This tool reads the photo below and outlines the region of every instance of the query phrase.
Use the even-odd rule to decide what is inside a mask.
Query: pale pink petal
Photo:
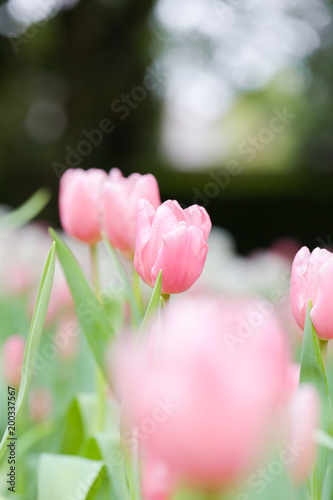
[[[151,236],[151,229],[155,214],[154,207],[146,200],[140,200],[137,207],[136,228],[136,239],[134,261],[134,265],[138,273],[145,282],[151,285],[151,269],[149,265],[150,257],[146,255],[149,250],[149,243]]]
[[[291,403],[289,421],[289,443],[295,450],[294,455],[288,458],[288,467],[290,475],[294,483],[299,484],[305,480],[311,471],[314,464],[316,451],[315,437],[314,435],[316,428],[319,424],[320,406],[319,397],[314,387],[308,384],[302,384],[294,397]]]
[[[330,253],[330,259],[325,261],[323,265],[320,268],[317,274],[318,286],[318,291],[317,298],[310,313],[313,324],[317,332],[318,337],[327,340],[333,339],[333,255]]]
[[[173,230],[163,237],[163,242],[154,266],[152,270],[152,283],[154,284],[160,270],[162,270],[162,292],[167,294],[183,292],[190,288],[199,277],[203,268],[208,250],[208,246],[204,239],[201,231],[197,228],[193,226],[189,227],[180,226]]]
[[[107,174],[103,170],[93,169],[85,171],[81,169],[69,169],[62,177],[60,181],[59,202],[59,209],[61,222],[64,229],[68,234],[88,243],[95,243],[101,239],[100,232],[100,223],[99,204],[103,182],[107,179]]]
[[[310,256],[310,250],[306,247],[302,247],[295,256],[292,266],[291,276],[290,293],[291,306],[293,315],[296,321],[301,328],[304,329],[306,311],[309,298],[307,292],[307,282],[304,276],[307,272],[307,268]]]
[[[189,207],[184,210],[185,217],[190,224],[195,226],[202,230],[205,239],[207,240],[212,226],[211,220],[205,208],[198,205],[194,205]]]

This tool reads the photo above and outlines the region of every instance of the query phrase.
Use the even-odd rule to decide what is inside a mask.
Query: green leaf
[[[323,489],[322,500],[333,500],[333,466],[330,464],[327,469],[327,471],[326,475]]]
[[[46,263],[39,287],[35,308],[30,328],[25,351],[23,362],[20,386],[16,402],[16,422],[19,417],[27,397],[30,385],[35,369],[35,364],[38,352],[38,348],[44,327],[50,297],[52,288],[55,264],[55,243],[53,243]],[[8,426],[0,444],[0,459],[4,456],[7,446]]]
[[[98,399],[96,394],[90,393],[81,393],[75,398],[70,407],[65,420],[61,449],[61,453],[68,454],[79,454],[82,447],[86,439],[96,433],[97,429]],[[108,399],[106,406],[105,426],[106,430],[113,431],[119,429],[120,415],[120,409],[118,404],[113,400]]]
[[[40,457],[38,468],[38,500],[85,500],[95,498],[104,481],[107,480],[107,472],[103,462],[89,460],[81,457],[58,455],[43,453]]]
[[[104,308],[95,295],[87,281],[75,257],[68,247],[54,230],[50,229],[50,233],[52,237],[57,244],[57,254],[64,272],[75,303],[77,317],[82,330],[86,336],[91,350],[107,381],[107,376],[105,364],[105,357],[110,341],[114,335],[114,331],[112,323]]]
[[[311,383],[316,387],[320,396],[322,409],[321,416],[321,429],[330,436],[333,436],[333,425],[331,405],[325,370],[321,354],[319,340],[312,323],[310,315],[311,308],[311,304],[309,301],[305,323],[301,362],[300,383]],[[318,452],[315,465],[313,471],[311,481],[311,489],[313,500],[320,500],[324,480],[330,452],[325,447],[320,446]]]
[[[120,500],[128,500],[130,495],[127,487],[125,477],[125,461],[121,447],[119,429],[118,431],[97,433],[86,442],[82,453],[84,457],[95,460],[103,460],[107,468],[111,483],[111,488],[112,492],[111,497]]]
[[[161,295],[162,279],[162,271],[160,271],[157,277],[155,284],[148,306],[143,320],[136,338],[136,342],[141,336],[142,332],[144,332],[149,326],[155,313],[159,310],[161,303],[160,299]]]
[[[51,192],[47,189],[40,189],[30,198],[22,205],[18,208],[1,217],[0,222],[0,231],[5,230],[13,230],[20,227],[24,225],[30,221],[39,214],[49,201],[51,197]]]

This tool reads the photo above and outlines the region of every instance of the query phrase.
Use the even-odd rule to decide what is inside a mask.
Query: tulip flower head
[[[59,210],[61,222],[64,230],[67,234],[76,238],[85,243],[94,244],[101,239],[100,230],[100,218],[99,214],[100,208],[100,199],[102,191],[102,186],[107,178],[107,174],[103,170],[95,169],[83,170],[78,168],[67,170],[60,180],[59,203]]]
[[[158,184],[154,176],[150,174],[144,175],[137,173],[131,174],[128,178],[124,178],[120,170],[115,168],[111,170],[108,178],[104,184],[103,189],[101,209],[103,227],[112,245],[129,257],[133,258],[135,248],[136,226],[136,218],[137,206],[140,199],[146,199],[156,210],[161,203]]]
[[[26,343],[24,338],[21,335],[15,334],[7,338],[3,345],[2,350],[2,366],[4,378],[8,385],[12,386],[16,388],[19,387],[20,383],[22,367]]]
[[[278,407],[283,404],[287,366],[287,351],[284,333],[276,319],[272,316],[263,320],[251,337],[231,352],[224,337],[237,329],[239,314],[248,313],[248,304],[237,303],[226,304],[206,299],[180,299],[170,304],[163,318],[164,331],[155,347],[154,356],[144,342],[140,345],[136,344],[136,355],[126,357],[127,350],[115,353],[115,378],[122,390],[124,415],[128,426],[138,429],[139,442],[145,453],[159,457],[174,478],[179,478],[187,484],[204,488],[234,485],[256,467],[262,458]]]
[[[316,330],[318,337],[324,340],[328,340],[333,339],[333,310],[332,306],[333,300],[333,254],[327,250],[316,248],[311,254],[307,247],[302,247],[295,256],[292,267],[291,280],[291,305],[294,318],[300,327],[304,330],[305,321],[308,304],[311,299],[312,307],[310,314],[312,322]]]
[[[162,292],[166,294],[179,293],[188,290],[199,277],[203,269],[208,249],[207,239],[211,229],[211,220],[206,210],[198,205],[194,205],[183,210],[177,201],[168,200],[156,209],[146,200],[140,200],[137,213],[136,246],[134,260],[135,268],[145,283],[153,288],[160,270],[162,270]]]

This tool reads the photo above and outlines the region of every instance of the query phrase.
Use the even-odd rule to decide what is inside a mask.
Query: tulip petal
[[[326,340],[333,339],[333,310],[332,306],[333,302],[333,257],[331,253],[330,260],[326,260],[319,270],[317,275],[318,281],[318,292],[317,299],[311,311],[310,316],[319,338]]]
[[[205,239],[207,240],[209,234],[212,226],[211,220],[206,210],[202,207],[198,205],[193,205],[193,206],[186,208],[184,212],[186,219],[190,224],[196,227],[200,228],[203,233]]]
[[[190,288],[199,277],[202,271],[205,261],[208,249],[208,245],[204,239],[201,231],[195,227],[190,227],[180,226],[173,230],[163,237],[163,242],[154,266],[152,270],[152,283],[155,283],[158,273],[162,268],[162,292],[167,294],[183,292]]]
[[[141,278],[152,287],[151,276],[151,269],[147,263],[150,259],[146,257],[150,250],[149,245],[152,225],[155,215],[154,207],[146,200],[140,200],[137,207],[136,226],[136,239],[134,261],[134,265]]]
[[[62,226],[67,233],[87,243],[95,243],[100,240],[99,200],[101,195],[102,185],[107,177],[106,172],[96,169],[92,169],[85,171],[81,169],[69,169],[62,177],[60,182],[59,203],[59,209]]]
[[[296,321],[301,328],[304,329],[305,319],[308,299],[307,294],[307,282],[305,278],[310,257],[310,252],[308,248],[304,246],[298,252],[295,257],[292,265],[291,280],[290,288],[291,292],[290,296],[292,312]]]
[[[125,252],[130,251],[134,244],[131,240],[130,233],[127,206],[128,202],[126,194],[126,187],[124,183],[107,180],[103,188],[102,203],[102,218],[103,228],[107,234],[112,245],[118,249]]]

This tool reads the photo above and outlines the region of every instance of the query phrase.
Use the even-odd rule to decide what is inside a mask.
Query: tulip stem
[[[92,244],[90,247],[91,258],[92,276],[93,286],[96,294],[99,294],[100,290],[100,287],[98,270],[97,249],[95,244]]]
[[[319,345],[322,358],[324,366],[326,365],[326,357],[327,351],[328,341],[320,339],[319,340]]]
[[[102,431],[104,427],[106,411],[106,395],[107,387],[104,376],[100,367],[97,364],[96,369],[96,376],[97,398],[98,403],[97,406],[97,431]],[[98,268],[97,250],[96,245],[91,245],[90,248],[91,257],[92,275],[92,279],[95,292],[98,300],[99,300],[98,296],[100,293],[100,286]]]

